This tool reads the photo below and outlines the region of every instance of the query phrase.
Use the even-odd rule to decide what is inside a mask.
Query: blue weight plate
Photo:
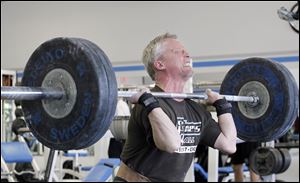
[[[291,102],[290,107],[289,114],[285,116],[288,118],[284,121],[288,123],[283,126],[286,128],[282,128],[282,131],[279,131],[278,135],[275,135],[279,138],[286,134],[290,129],[293,125],[297,117],[299,110],[299,90],[295,79],[292,74],[288,69],[288,68],[283,65],[283,64],[276,62],[276,65],[282,69],[282,70],[286,76],[286,78],[289,78],[288,81],[289,92],[291,97],[293,97],[292,104]]]
[[[107,106],[111,104],[111,108],[116,108],[109,100],[117,100],[116,95],[112,95],[108,88],[115,88],[116,84],[116,80],[111,76],[114,72],[106,72],[111,65],[109,59],[99,47],[97,53],[90,49],[87,45],[82,44],[87,41],[79,38],[55,38],[44,43],[37,48],[31,56],[25,68],[22,83],[23,86],[37,87],[41,86],[46,75],[50,72],[58,68],[68,72],[72,77],[75,83],[77,92],[76,101],[72,109],[68,115],[61,117],[53,117],[45,110],[41,101],[23,101],[22,104],[26,120],[32,132],[41,143],[50,148],[60,150],[81,149],[90,146],[103,136],[111,122],[106,119],[112,119],[114,115],[108,110],[112,110]]]
[[[104,64],[100,62],[96,62],[101,65],[100,66],[104,65],[104,70],[106,73],[108,85],[110,87],[106,88],[102,88],[102,89],[107,90],[108,94],[108,104],[104,107],[108,109],[106,117],[104,120],[108,123],[102,124],[100,129],[98,129],[98,136],[95,136],[95,138],[89,140],[93,141],[97,141],[103,136],[100,134],[105,134],[113,120],[115,113],[117,103],[118,91],[116,79],[112,66],[110,62]],[[91,52],[95,55],[97,60],[101,61],[102,60],[109,60],[104,52],[95,44],[94,43],[87,40],[82,40],[84,41],[80,42],[90,49]],[[94,127],[97,128],[97,127],[98,126]]]
[[[255,83],[249,87],[245,91],[252,95],[252,92],[258,95],[261,100],[255,105],[248,103],[240,103],[236,102],[232,103],[232,112],[239,138],[246,141],[252,141],[267,142],[278,138],[284,130],[289,127],[294,115],[294,111],[299,109],[295,102],[294,89],[293,87],[294,83],[284,69],[272,61],[267,59],[254,57],[243,60],[230,69],[230,70],[226,75],[222,83],[220,90],[220,94],[237,95],[250,83]],[[256,85],[258,89],[263,87],[262,91],[256,91]],[[245,108],[241,108],[240,106],[246,106]]]

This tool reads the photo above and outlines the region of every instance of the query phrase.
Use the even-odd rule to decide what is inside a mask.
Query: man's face
[[[189,55],[189,54],[181,43],[174,39],[167,39],[163,44],[164,51],[163,52],[162,57],[162,61],[165,66],[166,72],[172,76],[173,77],[179,77],[182,79],[187,80],[193,75],[191,59]]]

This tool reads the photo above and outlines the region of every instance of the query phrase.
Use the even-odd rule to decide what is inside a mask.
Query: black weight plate
[[[128,124],[130,117],[131,116],[115,116],[109,128],[111,132],[115,139],[127,139],[128,133]]]
[[[276,149],[268,147],[260,147],[251,152],[249,159],[250,169],[256,173],[256,174],[264,176],[269,175],[275,173],[280,169],[282,161],[282,158],[280,152]]]
[[[277,66],[273,61],[263,58],[258,58],[250,58],[243,60],[230,69],[230,70],[226,75],[222,83],[220,90],[220,94],[238,95],[242,87],[249,82],[255,81],[261,84],[266,88],[269,98],[269,104],[265,112],[256,118],[250,118],[243,114],[238,106],[238,102],[232,103],[232,112],[235,123],[237,129],[238,137],[246,141],[255,141],[264,142],[273,140],[278,138],[282,131],[286,129],[290,124],[291,114],[292,116],[294,110],[289,106],[294,106],[295,100],[294,96],[291,96],[291,87],[288,87],[291,83],[290,79],[282,68]],[[264,103],[259,103],[254,109],[260,107]]]
[[[271,151],[273,156],[274,156],[276,163],[274,167],[273,168],[272,174],[273,173],[278,173],[280,170],[283,164],[283,159],[281,154],[279,150],[278,149],[269,147],[270,151]]]
[[[117,81],[112,81],[108,82],[108,77],[104,65],[111,65],[106,55],[104,60],[99,60],[99,58],[90,52],[89,48],[80,43],[84,40],[77,38],[55,38],[44,43],[37,48],[31,56],[25,68],[22,82],[22,86],[40,87],[44,78],[51,70],[59,68],[68,72],[73,78],[76,85],[77,93],[76,102],[71,112],[66,116],[62,118],[52,118],[43,108],[42,101],[22,101],[22,107],[29,127],[38,140],[49,148],[60,150],[81,149],[90,146],[102,137],[107,129],[110,123],[103,119],[107,119],[109,114],[107,105],[109,104],[109,90],[111,84]],[[104,54],[102,51],[97,54]]]
[[[282,165],[280,169],[277,173],[282,173],[286,171],[289,167],[291,163],[291,156],[288,149],[286,149],[280,148],[282,149],[278,149],[281,154],[282,158]]]

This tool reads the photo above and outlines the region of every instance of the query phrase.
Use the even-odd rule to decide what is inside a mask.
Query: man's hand
[[[129,98],[129,101],[134,104],[137,104],[139,99],[143,94],[143,93],[148,92],[146,93],[150,93],[150,92],[149,88],[143,88],[145,89],[141,89],[140,92],[137,93]]]
[[[216,101],[216,100],[221,99],[224,97],[218,93],[213,91],[210,89],[206,89],[206,93],[208,97],[207,102],[207,103],[212,104]]]

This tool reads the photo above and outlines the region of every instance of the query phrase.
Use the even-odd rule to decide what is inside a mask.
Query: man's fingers
[[[208,88],[207,90],[206,88],[206,92],[205,90],[206,94],[207,94],[212,91],[212,90]]]
[[[212,90],[208,88],[209,89],[206,89],[205,93],[209,96],[213,95],[212,94]]]
[[[150,93],[150,89],[148,88],[142,88],[138,91],[139,92],[129,98],[129,101],[132,103],[137,103],[141,95],[146,92],[149,93]]]

